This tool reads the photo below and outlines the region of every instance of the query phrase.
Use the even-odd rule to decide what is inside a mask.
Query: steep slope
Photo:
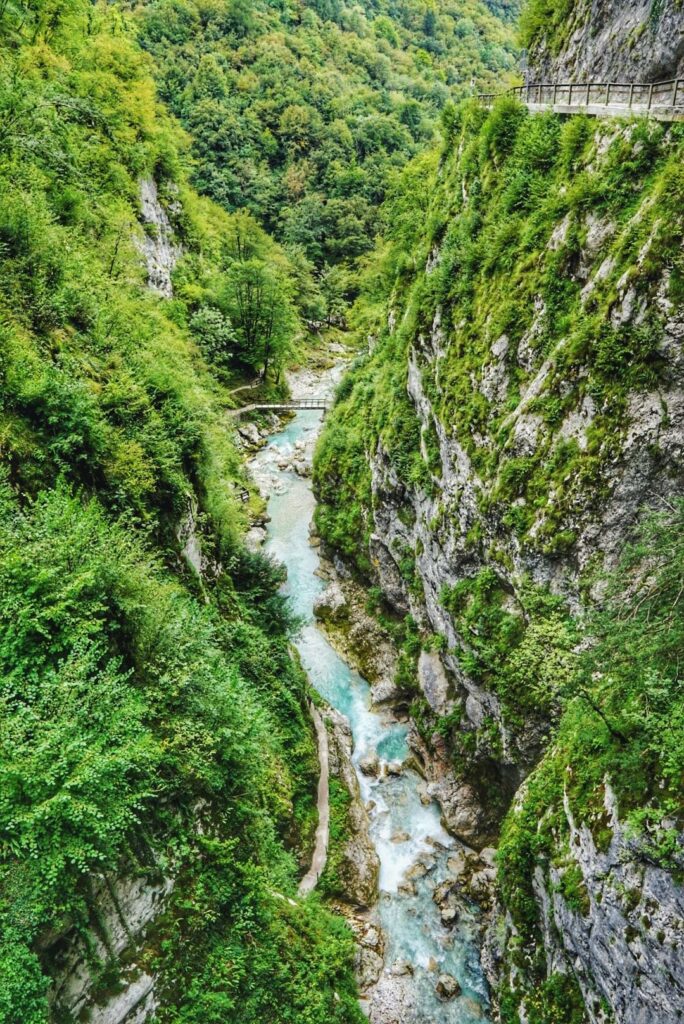
[[[681,77],[684,73],[684,30],[679,0],[640,0],[626,5],[615,0],[533,0],[524,7],[522,22],[522,42],[529,47],[529,60],[532,81],[552,81],[655,82]]]
[[[317,759],[307,708],[307,683],[289,656],[290,616],[277,592],[282,574],[241,545],[246,518],[241,464],[226,411],[232,400],[221,384],[220,359],[209,370],[199,346],[224,341],[234,276],[258,273],[291,282],[289,262],[247,217],[231,218],[187,187],[183,134],[156,101],[149,60],[136,45],[127,20],[113,4],[3,4],[0,13],[0,436],[0,670],[2,677],[0,748],[0,1019],[7,1024],[37,1024],[49,1020],[141,1021],[151,1016],[170,1022],[271,1020],[274,988],[282,1021],[357,1021],[351,935],[312,898],[295,900],[297,880],[314,836]],[[245,323],[236,318],[224,357],[238,350]],[[246,351],[244,358],[259,367],[263,357]],[[294,299],[278,299],[294,315]]]
[[[318,527],[325,542],[348,558],[394,614],[405,618],[403,689],[415,724],[414,744],[453,831],[477,848],[496,842],[503,822],[499,855],[500,932],[493,929],[486,955],[505,1021],[679,1020],[684,1004],[679,945],[682,797],[679,587],[681,583],[682,404],[684,400],[682,297],[682,131],[641,121],[616,122],[534,115],[505,98],[489,113],[473,104],[445,113],[445,152],[412,165],[385,212],[391,243],[375,255],[355,316],[368,346],[342,387],[317,457]],[[449,686],[433,687],[424,653],[441,660]]]

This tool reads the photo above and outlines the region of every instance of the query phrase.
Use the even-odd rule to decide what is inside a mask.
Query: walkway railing
[[[227,411],[229,416],[236,416],[250,411],[263,410],[272,410],[274,411],[312,409],[327,411],[329,407],[329,400],[322,398],[310,398],[308,399],[292,399],[275,402],[254,403],[235,409]]]
[[[517,97],[533,111],[552,110],[561,113],[583,112],[596,116],[617,116],[631,112],[666,121],[684,120],[684,78],[654,83],[627,83],[605,82],[569,83],[531,83],[510,89],[502,93],[479,94],[479,100],[490,106],[500,95],[509,95]]]

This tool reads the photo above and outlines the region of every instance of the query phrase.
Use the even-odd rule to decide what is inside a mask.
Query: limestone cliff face
[[[667,270],[644,289],[628,273],[617,279],[609,316],[616,326],[638,325],[654,305],[662,311],[664,327],[659,344],[661,362],[657,386],[628,395],[619,436],[611,438],[611,453],[601,468],[599,501],[596,496],[597,478],[565,480],[565,493],[549,491],[524,539],[509,526],[510,507],[490,500],[500,486],[500,473],[486,478],[477,471],[460,437],[447,429],[427,394],[440,395],[440,376],[450,343],[438,308],[429,332],[417,336],[408,356],[407,388],[425,432],[432,431],[438,437],[440,470],[429,492],[403,482],[379,441],[371,460],[374,528],[369,552],[377,581],[396,610],[408,609],[425,627],[447,639],[441,660],[450,684],[449,697],[462,708],[462,729],[478,737],[476,750],[459,783],[440,771],[444,811],[452,828],[467,842],[486,847],[493,840],[502,810],[544,749],[548,725],[543,714],[529,713],[513,727],[505,718],[497,695],[464,672],[458,653],[469,640],[460,633],[443,594],[488,566],[492,567],[511,613],[524,615],[519,583],[525,579],[562,595],[577,610],[581,577],[599,559],[606,565],[616,560],[645,505],[654,505],[681,492],[684,485],[684,313],[669,298]],[[508,418],[507,457],[525,460],[545,445],[548,459],[569,442],[585,452],[600,409],[591,395],[580,391],[556,428],[551,429],[533,409],[534,402],[557,373],[566,339],[562,337],[543,361],[535,357],[530,344],[544,317],[543,301],[538,296],[533,324],[515,346],[504,333],[493,342],[488,360],[473,385],[489,402],[493,419],[509,400],[509,378],[516,368],[525,368],[528,380]],[[585,304],[590,302],[594,288],[616,269],[604,248],[617,226],[588,215],[584,225],[585,241],[575,269]],[[420,582],[419,594],[402,579],[401,560],[407,549],[415,553],[415,570]],[[486,723],[496,722],[501,745],[496,753],[482,731]],[[534,542],[547,533],[552,539],[566,533],[569,543],[561,547]],[[421,689],[433,712],[443,715],[420,672]],[[514,497],[511,505],[524,508],[527,499]],[[493,450],[497,440],[485,437],[486,445]],[[555,239],[568,227],[560,223]],[[443,759],[438,743],[434,756]]]
[[[547,35],[534,42],[529,53],[530,81],[581,82],[591,80],[619,82],[655,82],[684,76],[684,12],[678,0],[636,0],[626,3],[621,0],[583,0],[570,6],[559,53]]]
[[[159,1003],[155,992],[156,978],[144,965],[148,942],[156,920],[165,909],[175,881],[158,873],[133,875],[123,872],[118,878],[103,877],[95,884],[91,896],[91,926],[85,939],[76,929],[67,929],[62,935],[45,935],[42,944],[42,953],[51,970],[52,983],[49,995],[52,1015],[56,1019],[80,1020],[83,1013],[92,1024],[141,1024],[152,1016]],[[116,985],[111,986],[112,973],[116,978]]]
[[[173,290],[171,275],[181,254],[167,210],[160,201],[157,184],[153,178],[142,179],[140,187],[141,215],[145,230],[137,240],[137,244],[144,259],[150,288],[165,298],[172,298]],[[178,213],[181,205],[175,200],[170,206],[171,212]]]
[[[581,987],[590,1022],[602,1024],[609,1019],[606,1006],[622,1024],[648,1024],[659,1021],[684,1021],[684,959],[681,952],[684,935],[684,889],[676,883],[670,873],[640,858],[637,844],[624,832],[611,786],[605,786],[605,809],[612,835],[606,849],[599,849],[588,827],[576,823],[566,801],[565,809],[575,861],[579,864],[586,889],[587,905],[581,910],[569,906],[562,894],[562,872],[552,866],[547,877],[539,867],[535,873],[534,887],[543,913],[545,940],[551,962],[570,962]]]

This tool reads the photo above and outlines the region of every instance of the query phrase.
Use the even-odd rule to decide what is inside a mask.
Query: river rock
[[[429,806],[433,801],[430,795],[427,790],[426,784],[422,782],[417,786],[417,791],[420,801],[423,806]]]
[[[413,880],[422,878],[426,875],[428,870],[425,864],[419,861],[418,861],[409,867],[405,874],[404,878],[407,880]]]
[[[404,879],[398,886],[398,891],[404,895],[409,896],[415,896],[417,893],[417,889],[415,884],[413,881]]]
[[[395,976],[412,975],[414,970],[412,964],[407,960],[402,959],[395,961],[391,968],[391,974]]]
[[[253,552],[258,552],[263,545],[267,537],[267,532],[263,527],[253,526],[247,533],[245,537],[245,544],[248,549]]]
[[[461,987],[458,981],[451,975],[444,973],[440,974],[436,986],[436,990],[441,999],[448,1000],[460,994]]]
[[[253,448],[257,448],[261,446],[263,440],[255,423],[245,423],[239,425],[237,429],[241,439],[249,446]]]
[[[377,753],[373,752],[364,756],[359,762],[359,769],[365,776],[375,777],[379,774],[380,764]]]
[[[386,771],[387,775],[394,777],[398,777],[402,774],[403,768],[402,762],[398,761],[393,761],[386,764]]]
[[[458,918],[458,913],[456,909],[452,907],[447,907],[441,911],[440,916],[443,925],[447,927],[452,927],[456,922]]]
[[[347,603],[342,590],[338,582],[333,581],[323,592],[316,597],[313,608],[314,614],[318,619],[325,621],[338,621],[344,617],[347,607]]]
[[[369,948],[376,949],[381,945],[382,938],[379,929],[373,925],[369,925],[362,934],[360,938],[361,944]]]
[[[468,890],[471,897],[484,907],[488,907],[492,903],[494,885],[496,878],[496,871],[492,868],[485,868],[474,873],[470,879],[468,886]]]
[[[364,991],[377,982],[382,972],[384,964],[382,956],[375,950],[363,947],[358,947],[354,959],[355,972],[360,991]]]
[[[399,975],[392,974],[390,970],[383,972],[375,985],[364,993],[363,1007],[369,1018],[371,1024],[414,1024],[421,1019],[417,1003],[417,987],[411,974]]]
[[[433,892],[432,898],[435,903],[439,906],[445,905],[447,900],[453,889],[453,884],[451,880],[447,880],[437,885]]]
[[[410,836],[408,832],[404,831],[398,831],[393,833],[391,837],[391,842],[397,844],[407,842],[410,840]]]

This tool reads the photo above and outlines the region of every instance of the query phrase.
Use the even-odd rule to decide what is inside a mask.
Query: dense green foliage
[[[280,571],[240,546],[246,513],[235,492],[245,486],[225,412],[233,401],[221,381],[282,361],[302,311],[307,281],[246,214],[231,217],[194,193],[186,182],[184,136],[156,101],[149,61],[116,6],[79,0],[57,4],[46,1],[0,6],[0,445],[4,462],[0,491],[0,1018],[3,1024],[40,1024],[48,1019],[47,992],[55,942],[63,935],[80,935],[98,997],[115,990],[118,966],[105,933],[100,954],[88,936],[97,919],[96,880],[130,874],[177,880],[165,911],[136,955],[137,966],[158,974],[159,1018],[170,1023],[272,1020],[275,987],[280,1021],[357,1021],[351,939],[346,927],[311,899],[291,902],[315,824],[316,751],[306,708],[306,681],[288,654],[293,623],[279,593]],[[185,253],[174,274],[175,298],[164,301],[147,288],[138,250],[140,178],[155,176]],[[180,523],[196,532],[207,568],[202,581],[181,556]]]
[[[560,52],[566,39],[571,22],[573,7],[571,0],[528,0],[522,7],[520,22],[520,32],[522,44],[527,47],[533,47],[541,42],[548,46],[553,54]]]
[[[516,2],[498,3],[495,15],[483,0],[463,0],[435,5],[419,0],[350,4],[337,0],[284,4],[267,0],[206,3],[199,0],[150,0],[139,5],[141,41],[159,61],[161,94],[191,134],[197,164],[194,179],[199,189],[230,210],[246,207],[292,249],[300,251],[318,267],[352,260],[372,247],[377,228],[376,210],[396,169],[432,137],[436,116],[453,93],[463,96],[479,85],[491,86],[515,63],[511,29],[498,19],[516,12]]]
[[[482,519],[518,536],[524,544],[548,555],[570,549],[574,541],[573,521],[577,507],[587,509],[602,502],[605,472],[619,444],[629,393],[654,386],[662,370],[662,308],[652,304],[642,320],[610,318],[618,284],[627,272],[637,301],[644,301],[667,267],[670,299],[680,296],[683,269],[680,246],[684,187],[681,130],[646,122],[606,130],[606,152],[596,161],[596,141],[585,118],[530,117],[514,100],[502,99],[489,114],[472,103],[445,115],[446,153],[439,169],[425,157],[412,165],[386,206],[388,244],[378,248],[369,266],[353,319],[362,335],[373,338],[373,352],[359,361],[328,424],[318,463],[319,524],[325,537],[345,550],[345,536],[365,567],[350,525],[370,533],[369,468],[360,454],[375,451],[379,438],[401,481],[427,489],[438,486],[441,469],[434,431],[418,424],[406,391],[408,353],[420,334],[430,334],[436,319],[449,342],[439,360],[438,379],[433,366],[423,375],[423,386],[447,435],[458,439],[483,483],[479,509]],[[531,454],[518,456],[514,412],[546,359],[551,367],[524,410],[541,418],[543,428]],[[590,228],[599,224],[599,255],[607,267],[586,302],[580,270]],[[574,438],[557,444],[556,427],[585,400],[597,407],[583,448]],[[504,340],[505,395],[489,400],[480,384],[498,360],[491,346]],[[429,274],[424,268],[432,251],[440,256]],[[432,186],[418,190],[415,182],[427,178]],[[423,455],[417,442],[422,430]]]

